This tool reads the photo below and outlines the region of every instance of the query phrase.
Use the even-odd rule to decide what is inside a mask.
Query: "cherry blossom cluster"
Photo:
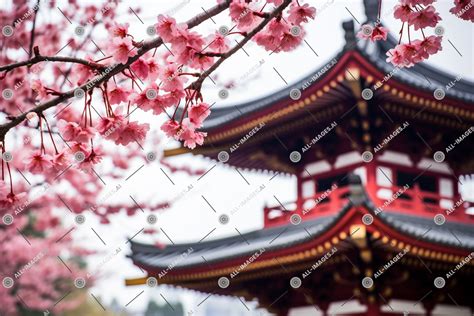
[[[398,67],[411,67],[437,53],[442,49],[442,35],[434,35],[426,36],[424,31],[428,28],[432,28],[436,27],[441,19],[433,4],[436,0],[424,0],[420,1],[410,0],[400,0],[398,4],[394,7],[394,17],[403,23],[399,32],[400,36],[398,45],[387,52],[387,61]],[[379,0],[378,22],[373,26],[367,24],[362,27],[357,36],[360,38],[375,41],[387,39],[388,29],[384,27],[380,24],[381,0]],[[472,7],[472,1],[455,1],[455,7],[451,9],[451,12],[462,19],[473,21],[474,10],[470,10]],[[413,39],[413,34],[411,34],[411,28],[415,31],[419,31],[422,38],[418,39]],[[406,32],[408,39],[408,43],[402,43],[402,37]]]
[[[454,5],[454,7],[450,9],[450,12],[457,16],[458,18],[469,21],[474,22],[474,2],[471,0],[454,0],[455,7]]]
[[[164,41],[170,44],[171,48],[170,55],[167,59],[168,63],[159,77],[163,81],[160,85],[164,91],[178,99],[185,99],[184,109],[179,120],[176,117],[176,110],[172,118],[164,123],[162,129],[168,136],[184,142],[184,146],[191,148],[203,144],[206,133],[197,130],[202,127],[204,121],[210,114],[210,107],[208,103],[203,102],[199,86],[183,90],[185,79],[180,76],[193,75],[193,73],[181,71],[184,66],[192,70],[203,71],[212,66],[215,58],[224,56],[230,50],[230,43],[229,36],[238,35],[245,36],[261,23],[270,13],[263,11],[265,5],[270,3],[276,6],[283,5],[283,0],[269,0],[261,9],[257,9],[252,1],[234,0],[229,4],[229,14],[235,25],[228,33],[217,32],[205,38],[194,32],[189,31],[185,25],[179,24],[171,17],[159,16],[156,31]],[[304,36],[302,25],[315,17],[316,10],[307,4],[302,5],[297,1],[292,1],[286,16],[280,14],[270,21],[261,32],[257,33],[252,39],[259,45],[274,52],[293,50],[300,44]],[[170,99],[165,96],[157,96],[159,107],[158,113],[164,108],[177,103],[166,102]],[[290,32],[292,27],[298,27],[299,32],[296,36]],[[156,109],[157,101],[153,101]]]
[[[400,3],[394,9],[394,17],[402,22],[399,44],[394,48],[387,52],[387,60],[396,66],[410,67],[426,59],[431,55],[435,54],[442,49],[441,43],[442,37],[437,35],[425,36],[424,30],[427,28],[432,28],[436,27],[441,18],[433,5],[434,0],[412,1],[414,0],[400,0]],[[410,31],[411,26],[416,31],[420,31],[423,38],[413,40]],[[404,31],[405,23],[408,36],[408,43],[401,43],[402,36]]]

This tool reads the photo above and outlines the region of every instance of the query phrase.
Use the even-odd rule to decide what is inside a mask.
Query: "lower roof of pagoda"
[[[235,264],[237,266],[256,253],[261,253],[262,258],[280,256],[307,249],[315,244],[321,245],[330,243],[333,238],[354,224],[362,225],[361,217],[365,213],[371,213],[374,217],[374,224],[367,226],[367,230],[376,231],[384,231],[386,236],[400,240],[405,239],[407,244],[412,241],[421,248],[429,249],[459,255],[474,250],[474,225],[448,221],[441,225],[436,225],[432,218],[420,217],[397,213],[388,210],[375,215],[375,209],[369,199],[366,198],[356,206],[350,201],[338,212],[332,215],[301,222],[299,225],[288,224],[278,227],[266,228],[244,234],[205,242],[169,245],[162,249],[155,246],[135,242],[131,242],[132,253],[130,257],[136,265],[153,272],[168,271],[172,274],[187,270],[206,270]]]

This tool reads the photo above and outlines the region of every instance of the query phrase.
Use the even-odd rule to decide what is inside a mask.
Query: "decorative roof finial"
[[[354,28],[354,24],[353,20],[349,20],[342,23],[342,26],[344,30],[345,44],[345,48],[347,49],[351,49],[355,47],[356,43],[356,38]]]
[[[364,2],[364,6],[367,19],[367,22],[377,22],[379,0],[363,0]]]

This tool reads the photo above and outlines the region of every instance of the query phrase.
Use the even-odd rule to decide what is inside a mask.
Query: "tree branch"
[[[103,73],[84,84],[78,88],[85,90],[83,91],[88,91],[98,86],[109,79],[114,75],[119,73],[126,69],[143,55],[149,51],[162,45],[163,41],[160,37],[158,37],[152,40],[144,42],[142,46],[137,50],[137,54],[134,56],[129,58],[125,64],[118,64],[111,67],[108,67],[109,71]],[[74,96],[74,92],[77,88],[67,92],[66,92],[59,96],[44,103],[37,105],[32,109],[13,118],[10,122],[0,125],[0,141],[3,141],[6,134],[10,129],[19,124],[25,119],[28,112],[35,112],[38,114],[45,110],[55,106],[66,100],[70,99]],[[225,1],[202,13],[194,17],[187,21],[188,28],[192,28],[198,25],[228,8],[231,0],[225,0]]]
[[[28,60],[20,62],[14,63],[0,67],[0,72],[4,71],[8,71],[24,66],[31,66],[40,62],[47,61],[56,62],[60,62],[77,63],[85,65],[95,69],[102,69],[106,68],[106,66],[93,62],[82,59],[72,57],[60,56],[47,56],[37,55],[32,58]]]
[[[212,66],[202,73],[200,77],[186,88],[191,89],[199,91],[201,87],[204,80],[224,62],[224,61],[235,53],[245,45],[248,41],[265,27],[269,22],[283,11],[293,0],[286,0],[270,14],[256,27],[250,32],[235,46],[227,52],[222,55]]]

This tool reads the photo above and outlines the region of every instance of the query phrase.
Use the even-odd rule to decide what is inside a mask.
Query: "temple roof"
[[[398,69],[390,63],[386,61],[388,51],[396,46],[398,42],[390,33],[386,41],[380,41],[372,42],[368,40],[359,39],[355,37],[354,26],[352,21],[343,23],[346,34],[346,42],[342,50],[302,79],[274,93],[246,102],[229,107],[214,108],[210,115],[206,120],[204,124],[203,130],[210,131],[230,122],[258,111],[262,111],[281,101],[289,98],[290,91],[294,89],[301,90],[303,85],[308,82],[312,82],[310,78],[319,73],[333,60],[339,61],[345,54],[351,51],[355,51],[359,53],[363,56],[381,72],[385,74],[393,74],[391,79],[407,85],[427,92],[433,94],[434,90],[439,88],[444,90],[447,98],[450,98],[468,103],[474,103],[474,83],[467,80],[461,79],[430,65],[425,62],[417,63],[414,67]],[[446,89],[447,85],[455,83],[451,88]],[[321,75],[318,80],[325,77],[328,73]]]
[[[388,224],[396,230],[417,239],[424,240],[431,243],[473,250],[474,248],[474,230],[472,225],[453,222],[446,222],[442,225],[436,225],[432,219],[391,212],[383,212],[378,215]]]
[[[140,264],[151,267],[160,267],[164,268],[173,263],[181,254],[186,253],[191,247],[193,250],[186,258],[186,259],[176,263],[176,268],[187,268],[203,264],[203,255],[207,262],[216,262],[251,255],[263,247],[267,251],[291,247],[298,244],[303,243],[321,234],[334,224],[334,222],[345,212],[342,210],[339,214],[325,217],[321,217],[314,220],[304,222],[297,226],[290,224],[284,227],[277,227],[253,231],[245,234],[199,243],[192,243],[176,245],[171,245],[162,250],[155,247],[156,246],[132,242],[132,258],[136,264]]]

